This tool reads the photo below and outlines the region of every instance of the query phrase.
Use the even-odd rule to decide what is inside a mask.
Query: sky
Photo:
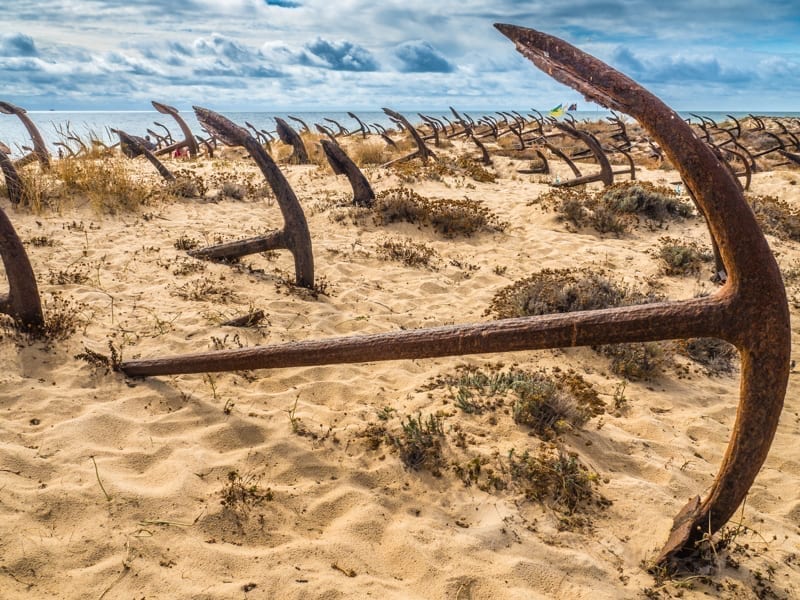
[[[579,94],[551,80],[515,51],[513,44],[491,26],[498,21],[537,29],[564,39],[621,70],[658,95],[676,110],[769,111],[800,111],[800,4],[797,0],[633,1],[547,0],[201,0],[1,0],[0,19],[0,99],[33,110],[150,110],[152,98],[184,109],[196,104],[227,111],[296,111],[408,109],[548,109],[560,103],[577,102],[580,110],[594,110]]]

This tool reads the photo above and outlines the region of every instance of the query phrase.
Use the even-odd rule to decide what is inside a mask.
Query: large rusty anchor
[[[516,26],[497,24],[497,28],[514,42],[518,50],[547,74],[583,93],[589,100],[637,118],[672,160],[703,210],[729,275],[726,283],[714,296],[618,308],[508,319],[493,322],[308,341],[125,362],[120,367],[127,375],[151,375],[301,366],[376,361],[701,337],[717,337],[735,344],[741,354],[740,400],[733,432],[719,472],[705,499],[695,497],[678,513],[668,540],[656,561],[667,563],[707,534],[720,530],[741,504],[766,457],[776,430],[788,379],[790,354],[790,333],[788,305],[778,266],[733,176],[675,112],[634,81],[595,58],[553,36]]]
[[[8,293],[0,294],[0,312],[7,314],[24,330],[35,332],[43,327],[45,322],[41,302],[35,277],[32,267],[24,247],[10,220],[4,211],[0,208],[0,257],[4,266],[9,287]]]
[[[44,326],[44,317],[38,288],[33,270],[24,246],[6,213],[0,208],[0,258],[4,266],[9,287],[8,293],[0,295],[0,313],[8,314],[24,330],[35,332]],[[16,168],[6,152],[8,148],[0,141],[0,169],[3,173],[9,198],[13,204],[20,204],[24,197],[24,188]]]

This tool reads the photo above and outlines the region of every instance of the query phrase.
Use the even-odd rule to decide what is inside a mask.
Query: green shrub
[[[582,272],[569,269],[545,269],[526,278],[517,281],[496,292],[486,313],[492,314],[497,318],[504,318],[599,309],[620,306],[648,303],[663,300],[660,296],[645,294],[613,281],[605,276],[603,271],[594,272],[590,271]]]
[[[716,375],[730,373],[735,370],[738,357],[738,352],[732,344],[716,338],[690,338],[677,342],[678,352],[704,367],[709,374]]]
[[[411,239],[407,238],[401,241],[391,239],[382,241],[377,248],[377,253],[385,259],[400,262],[407,266],[420,266],[430,268],[435,268],[433,262],[438,259],[438,254],[433,248],[423,243],[413,242]]]
[[[619,344],[602,345],[595,349],[611,359],[610,370],[615,374],[632,381],[651,380],[661,373],[666,362],[666,358],[663,345],[653,342],[645,343]]]
[[[410,189],[403,187],[398,187],[379,193],[373,206],[377,221],[381,224],[388,224],[396,222],[423,223],[429,210],[428,205],[428,200]]]
[[[431,226],[438,232],[449,238],[460,235],[469,236],[481,231],[503,231],[507,225],[501,221],[479,202],[470,200],[430,199],[421,196],[409,188],[399,187],[386,190],[378,194],[374,205],[375,219],[378,224],[386,224],[400,221]]]
[[[667,275],[676,275],[695,274],[699,272],[703,262],[711,261],[713,256],[710,252],[703,249],[695,242],[686,243],[671,237],[662,237],[660,241],[660,245],[657,255],[661,262],[663,272]]]
[[[380,165],[386,162],[387,158],[387,149],[384,141],[371,140],[360,139],[347,149],[357,166]]]
[[[513,418],[516,423],[530,427],[537,434],[546,438],[574,427],[580,427],[587,421],[590,415],[587,411],[580,408],[573,398],[563,391],[557,383],[543,374],[515,387],[516,398],[513,407]]]
[[[555,510],[569,514],[573,513],[580,507],[597,498],[593,487],[598,484],[598,477],[583,464],[575,453],[566,452],[562,448],[543,446],[535,455],[526,449],[519,457],[513,451],[509,454],[508,466],[512,483],[523,492],[527,499],[546,503]]]
[[[431,473],[437,476],[441,474],[440,469],[443,463],[442,452],[442,442],[444,434],[441,418],[435,415],[430,415],[425,420],[420,414],[415,418],[408,416],[402,424],[402,434],[392,438],[395,445],[400,455],[401,460],[406,467],[416,470],[423,466],[429,469]]]
[[[610,233],[620,235],[629,229],[640,217],[660,224],[669,219],[686,218],[694,213],[691,205],[674,196],[669,189],[655,186],[647,182],[626,182],[613,185],[600,192],[593,193],[581,188],[560,188],[554,189],[539,197],[536,202],[546,209],[555,211],[559,218],[570,223],[578,228],[590,227],[601,233]]]
[[[544,369],[531,371],[515,368],[500,371],[466,368],[460,370],[456,375],[443,377],[438,381],[449,386],[453,400],[457,407],[469,414],[480,414],[488,410],[493,410],[504,404],[504,399],[509,393],[513,399],[513,417],[515,422],[530,427],[537,435],[548,438],[567,430],[581,428],[590,417],[604,412],[604,405],[593,386],[572,370],[555,369],[550,373]]]
[[[773,196],[763,196],[751,194],[746,194],[746,198],[754,212],[757,220],[764,233],[772,235],[781,239],[786,239],[794,241],[800,241],[800,213],[797,209],[792,207],[785,201]]]
[[[465,175],[478,182],[483,183],[495,183],[497,178],[495,174],[489,171],[467,154],[456,157],[455,165],[464,171]]]
[[[610,210],[616,213],[640,215],[650,220],[661,223],[671,218],[686,218],[693,214],[692,206],[676,197],[668,188],[656,186],[648,182],[626,182],[610,186],[602,193],[601,200]]]

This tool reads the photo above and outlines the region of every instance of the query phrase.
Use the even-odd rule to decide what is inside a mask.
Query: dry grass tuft
[[[362,138],[352,143],[348,148],[347,151],[352,160],[360,167],[377,165],[381,165],[388,161],[390,153],[387,150],[385,142],[381,140],[369,139]]]
[[[567,269],[546,269],[517,281],[499,290],[493,298],[485,314],[491,314],[497,319],[598,309],[654,302],[662,300],[660,296],[639,291],[609,279],[603,271],[590,272]]]
[[[504,406],[507,400],[511,399],[513,419],[516,423],[530,427],[533,433],[545,439],[549,439],[568,430],[580,429],[592,416],[603,413],[605,406],[594,387],[576,372],[555,369],[551,372],[541,369],[532,371],[516,368],[507,370],[470,368],[462,368],[454,375],[442,377],[436,383],[447,385],[454,404],[466,414],[481,414]]]
[[[37,163],[18,170],[21,186],[21,199],[18,207],[27,209],[35,214],[39,214],[46,210],[60,211],[63,203],[59,197],[59,182],[49,173],[43,172]],[[8,196],[8,190],[4,179],[0,187],[0,191],[3,195]]]
[[[626,232],[642,220],[651,226],[661,226],[665,221],[690,217],[693,213],[693,206],[675,196],[668,188],[656,186],[647,182],[626,182],[613,185],[599,192],[593,193],[583,188],[560,188],[554,189],[539,197],[535,202],[547,209],[555,210],[560,219],[568,222],[577,228],[590,227],[601,233],[610,233],[618,236]]]
[[[402,240],[391,239],[383,240],[377,247],[377,255],[385,259],[397,261],[407,266],[416,267],[423,267],[436,270],[436,263],[440,258],[435,249],[421,242],[415,242],[409,238]]]
[[[221,498],[220,502],[222,506],[242,517],[246,516],[250,509],[263,503],[273,501],[274,494],[270,487],[264,488],[261,484],[262,476],[249,473],[243,475],[234,469],[227,473],[226,482],[220,493]]]
[[[773,196],[765,196],[750,194],[746,194],[746,198],[754,212],[757,220],[763,232],[785,240],[800,241],[800,211],[792,207],[785,201]]]
[[[113,214],[137,211],[152,198],[153,190],[152,183],[135,176],[132,171],[128,160],[119,156],[100,159],[68,158],[56,162],[52,174],[61,181],[61,195],[69,197],[80,196],[86,198],[93,209],[98,213]]]
[[[27,344],[39,341],[48,346],[53,342],[66,340],[77,332],[79,328],[85,327],[89,322],[88,305],[82,302],[76,302],[64,297],[60,292],[55,292],[42,297],[42,307],[44,322],[42,326],[32,329],[27,328],[8,315],[0,313],[0,323],[3,329],[9,332],[11,337],[19,344]]]
[[[235,300],[236,296],[235,291],[226,285],[204,276],[196,279],[190,280],[173,290],[172,294],[185,300],[194,301],[199,301],[218,302],[226,304]]]
[[[449,239],[458,236],[470,236],[482,231],[502,231],[508,226],[480,202],[469,200],[429,199],[421,196],[412,190],[401,186],[384,191],[378,194],[374,205],[375,219],[378,224],[386,224],[401,221],[423,225],[429,225]]]
[[[667,275],[675,275],[698,274],[703,263],[713,260],[713,255],[710,250],[703,248],[696,242],[686,242],[670,237],[663,237],[659,239],[660,245],[656,254],[661,263],[662,271]]]
[[[619,344],[604,345],[595,348],[595,350],[611,359],[610,370],[617,375],[631,381],[650,381],[662,373],[669,362],[669,357],[665,351],[664,345],[654,342]]]
[[[588,469],[579,459],[578,455],[558,447],[544,445],[537,452],[533,453],[526,449],[521,455],[511,452],[508,457],[508,468],[512,484],[523,492],[527,499],[542,502],[561,513],[571,516],[580,508],[585,507],[594,501],[604,505],[603,500],[598,500],[594,487],[599,483],[599,477]],[[561,521],[562,529],[573,529],[576,523],[570,519]]]

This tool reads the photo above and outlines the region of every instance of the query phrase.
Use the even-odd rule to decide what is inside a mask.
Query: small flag
[[[559,117],[563,116],[565,112],[563,106],[563,104],[559,104],[559,105],[552,109],[548,113],[550,117]]]

